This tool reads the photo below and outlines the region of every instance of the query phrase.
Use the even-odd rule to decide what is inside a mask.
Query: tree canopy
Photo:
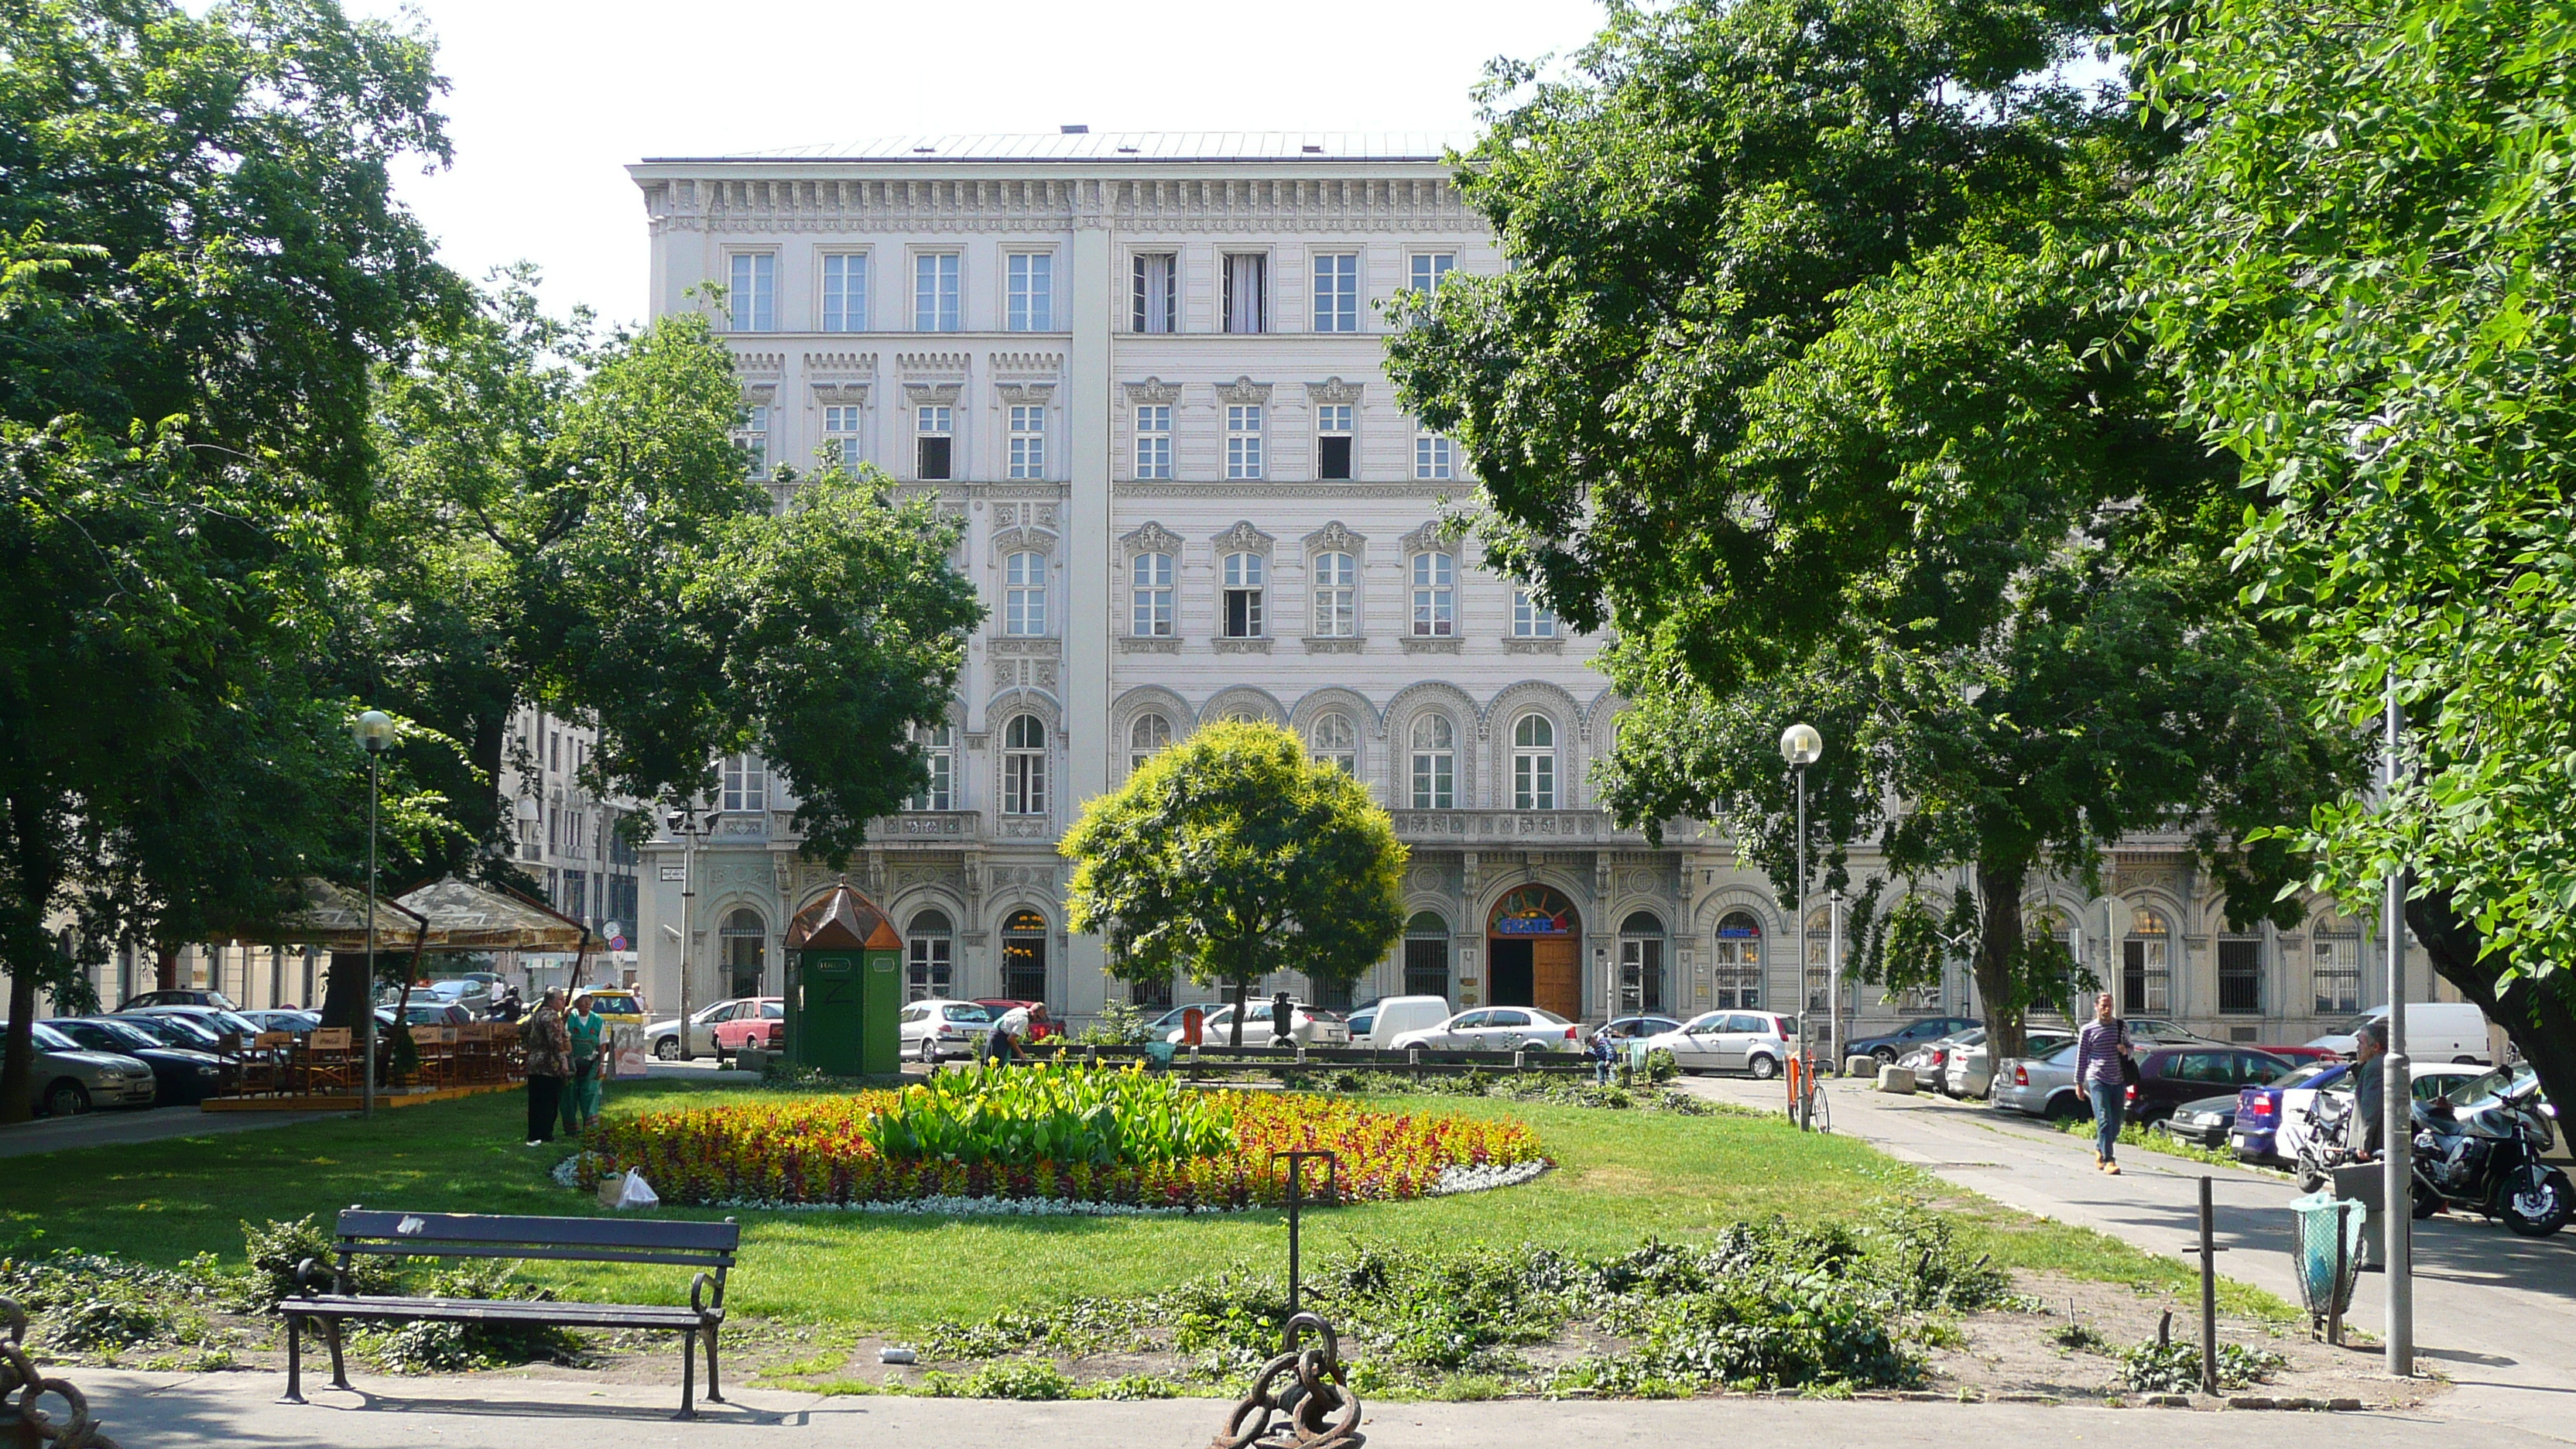
[[[1144,762],[1119,790],[1092,799],[1059,848],[1074,864],[1067,902],[1070,928],[1104,935],[1112,976],[1134,982],[1168,981],[1177,969],[1199,985],[1233,987],[1233,1043],[1240,1046],[1246,997],[1253,980],[1275,971],[1298,971],[1318,983],[1348,985],[1380,960],[1402,930],[1401,878],[1407,857],[1386,811],[1338,765],[1309,759],[1295,734],[1275,725],[1230,721],[1209,725]]]

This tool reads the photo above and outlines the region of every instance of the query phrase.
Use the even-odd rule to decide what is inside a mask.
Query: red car
[[[784,1010],[783,997],[760,998],[737,1009],[729,1019],[715,1024],[711,1030],[714,1053],[720,1066],[729,1053],[737,1053],[746,1046],[781,1051],[784,1043]]]
[[[2343,1055],[2331,1048],[2311,1046],[2260,1046],[2253,1049],[2288,1061],[2296,1066],[2331,1065],[2343,1060]]]
[[[1044,1002],[998,998],[978,998],[975,1003],[986,1008],[994,1020],[998,1021],[1005,1012],[1015,1009],[1025,1009],[1029,1014],[1031,1023],[1028,1039],[1032,1042],[1064,1034],[1061,1025],[1048,1016]]]

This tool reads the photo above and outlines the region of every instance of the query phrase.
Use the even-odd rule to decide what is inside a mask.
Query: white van
[[[1382,998],[1369,1009],[1374,1013],[1365,1033],[1353,1035],[1352,1045],[1379,1046],[1393,1042],[1401,1034],[1438,1027],[1455,1013],[1449,1002],[1441,996],[1416,995]]]
[[[2489,1026],[2480,1009],[2472,1003],[2417,1002],[2406,1005],[2406,1054],[2413,1063],[2492,1064]],[[2355,1051],[2356,1035],[2366,1023],[2387,1018],[2388,1007],[2374,1007],[2333,1033],[2317,1037],[2305,1045],[2330,1049],[2348,1057]]]

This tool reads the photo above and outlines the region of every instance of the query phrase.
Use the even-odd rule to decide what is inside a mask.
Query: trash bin
[[[2361,1260],[2365,1266],[2385,1265],[2383,1206],[2384,1190],[2384,1167],[2379,1161],[2332,1168],[2330,1195],[2358,1205],[2363,1215]]]
[[[2366,1209],[2362,1203],[2321,1191],[2294,1199],[2289,1205],[2294,1217],[2294,1265],[2303,1305],[2314,1323],[2321,1324],[2348,1311],[2362,1261],[2362,1229]]]
[[[1148,1060],[1155,1070],[1168,1069],[1172,1064],[1176,1050],[1175,1044],[1166,1040],[1144,1043],[1144,1049]]]

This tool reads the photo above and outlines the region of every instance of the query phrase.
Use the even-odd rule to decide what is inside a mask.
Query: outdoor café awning
[[[281,934],[286,941],[335,951],[362,952],[368,949],[368,900],[363,892],[309,877],[297,885],[301,906],[286,917]],[[379,897],[375,904],[375,949],[384,952],[413,950],[422,941],[427,925],[423,917],[392,900]]]
[[[496,950],[585,951],[595,938],[578,923],[542,905],[450,875],[398,898],[400,906],[427,921],[427,950]]]

